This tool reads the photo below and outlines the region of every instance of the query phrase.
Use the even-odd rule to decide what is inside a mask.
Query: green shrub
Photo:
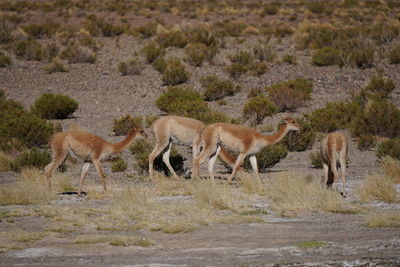
[[[186,70],[184,66],[178,58],[171,58],[167,60],[166,59],[166,63],[165,68],[163,72],[162,80],[164,85],[177,85],[183,83],[185,83],[189,78],[191,74],[187,71]]]
[[[388,54],[389,63],[392,64],[399,64],[400,62],[400,45],[397,45],[390,50]]]
[[[355,102],[332,102],[327,104],[324,108],[317,109],[307,115],[312,127],[317,131],[327,133],[350,126],[351,122],[355,119],[358,113],[360,113],[360,106]]]
[[[55,60],[45,66],[44,69],[47,73],[52,74],[50,73],[61,72],[66,72],[69,70],[59,61]]]
[[[141,36],[143,38],[149,38],[155,35],[156,35],[157,29],[157,23],[153,22],[149,22],[149,23],[143,25],[135,28],[134,31],[135,32]]]
[[[122,172],[126,170],[128,166],[127,162],[123,159],[120,157],[117,158],[117,159],[112,162],[112,164],[111,168],[112,172]]]
[[[229,56],[229,60],[230,59],[232,63],[235,63],[243,65],[248,65],[252,63],[253,61],[253,57],[251,54],[251,53],[244,51],[240,51],[237,53]]]
[[[71,115],[75,112],[78,107],[78,102],[68,96],[60,94],[61,95],[55,95],[51,93],[45,93],[40,96],[33,104],[31,107],[32,112],[42,118],[49,119],[64,119]]]
[[[159,58],[153,62],[152,65],[153,66],[155,70],[159,71],[160,73],[164,73],[164,72],[166,68],[166,60],[163,58]]]
[[[11,169],[16,172],[20,172],[23,168],[31,167],[35,167],[41,169],[42,169],[51,162],[51,158],[50,154],[46,151],[41,151],[35,148],[32,149],[24,152],[14,160],[11,164]]]
[[[124,116],[123,116],[118,119],[113,119],[113,130],[114,134],[118,136],[125,135],[127,134],[129,130],[138,125],[141,125],[142,123],[142,118],[140,117],[131,117],[130,115],[126,115]]]
[[[253,62],[253,63],[249,65],[249,69],[250,73],[254,76],[260,76],[266,73],[268,69],[267,64],[264,62]]]
[[[41,44],[34,40],[23,40],[16,42],[14,45],[14,52],[17,58],[28,60],[34,60],[39,61],[45,58],[46,54],[44,49]]]
[[[309,149],[311,149],[314,143],[316,134],[314,130],[309,122],[303,119],[298,119],[297,121],[300,125],[300,131],[291,131],[282,139],[281,144],[285,145],[288,149],[290,151],[303,151]]]
[[[382,158],[386,156],[389,156],[396,159],[400,160],[400,137],[395,137],[397,138],[390,139],[383,142],[378,145],[378,148],[376,154],[378,158]]]
[[[249,70],[248,66],[236,63],[234,63],[225,68],[225,70],[232,78],[237,79],[239,78]]]
[[[70,63],[95,63],[96,59],[96,53],[91,49],[85,46],[82,46],[76,43],[73,43],[69,45],[61,52],[60,56],[62,59],[66,59]]]
[[[139,170],[139,172],[143,174],[148,172],[148,157],[154,148],[154,144],[151,143],[147,140],[139,140],[133,144],[130,148],[131,153],[135,155],[134,168]],[[172,167],[178,175],[182,175],[185,171],[184,166],[184,162],[186,159],[175,150],[177,149],[172,148],[169,161]],[[162,152],[154,162],[154,168],[156,171],[163,172],[165,175],[169,175],[169,171],[168,169],[162,160]]]
[[[273,144],[275,145],[271,145],[264,148],[256,154],[257,162],[258,167],[260,172],[264,172],[268,169],[267,168],[272,166],[279,162],[287,156],[288,152],[287,148],[284,145],[280,144]],[[246,170],[251,170],[251,166],[249,161],[245,159],[243,166]]]
[[[377,140],[376,136],[366,134],[368,135],[363,135],[358,137],[357,140],[357,148],[361,151],[366,151],[370,149],[371,148],[376,146]]]
[[[311,166],[314,168],[321,169],[323,168],[323,164],[321,154],[320,152],[312,152],[310,155]]]
[[[364,45],[356,45],[352,47],[352,49],[345,51],[344,57],[345,57],[348,64],[349,65],[360,68],[360,69],[364,69],[373,67],[374,63],[374,55],[375,51],[374,47],[372,47],[366,44],[362,44]]]
[[[246,121],[247,120],[251,119],[252,123],[258,124],[262,122],[263,121],[265,117],[273,115],[277,111],[277,107],[276,106],[270,99],[263,95],[258,95],[258,96],[250,98],[246,103],[244,106],[243,111],[243,117]]]
[[[142,62],[138,57],[135,57],[133,58],[127,62],[119,62],[118,65],[118,71],[123,75],[139,75],[143,69],[144,68],[144,64]]]
[[[373,93],[375,96],[380,97],[387,97],[395,88],[395,84],[392,80],[388,78],[384,78],[382,75],[378,74],[379,75],[372,76],[368,84],[365,88],[366,91],[369,92]]]
[[[11,42],[14,38],[12,32],[12,28],[9,22],[3,19],[0,19],[0,44],[3,44]]]
[[[300,47],[304,48],[308,47],[316,49],[325,47],[334,46],[335,43],[339,35],[338,29],[333,27],[329,25],[322,24],[322,25],[315,24],[308,27],[302,37],[298,39]]]
[[[188,63],[194,66],[201,66],[204,60],[207,58],[208,50],[207,46],[201,43],[189,43],[185,48],[186,59]]]
[[[294,55],[289,54],[285,54],[282,58],[282,62],[284,62],[288,64],[294,65],[298,65],[297,64],[296,56]]]
[[[157,42],[160,46],[165,48],[170,47],[175,47],[182,48],[186,46],[188,42],[188,40],[183,32],[179,31],[171,31],[167,33],[157,34],[156,39]]]
[[[5,53],[0,51],[0,68],[6,67],[11,65],[12,62],[11,61],[10,57],[8,57]]]
[[[211,75],[207,75],[209,76],[203,76],[200,81],[202,86],[204,90],[204,97],[207,101],[220,99],[226,96],[232,95],[239,91],[240,90],[240,86],[235,84],[228,80],[221,80],[216,77],[217,76]]]
[[[85,28],[89,31],[91,35],[95,36],[106,37],[117,36],[122,34],[125,30],[123,27],[119,26],[115,26],[110,23],[106,22],[103,18],[99,18],[94,15],[90,15],[87,22],[86,23]]]
[[[351,126],[351,131],[354,136],[371,135],[375,135],[392,138],[396,137],[400,135],[400,110],[393,104],[389,102],[385,99],[372,101],[363,112],[360,112],[353,122]]]
[[[30,24],[22,27],[25,32],[33,38],[37,38],[50,37],[55,34],[58,29],[60,28],[60,24],[50,21],[48,21],[48,22],[40,24]]]
[[[146,60],[146,62],[150,64],[154,62],[165,54],[165,49],[156,45],[153,43],[149,43],[143,47],[141,51],[144,53],[144,56]]]
[[[324,48],[317,49],[314,53],[312,57],[312,63],[315,65],[320,66],[339,65],[340,63],[340,55],[339,50],[333,47],[322,47]]]
[[[262,61],[273,62],[276,56],[272,49],[268,44],[268,42],[259,42],[253,49],[253,53],[256,59],[257,59],[260,61]]]

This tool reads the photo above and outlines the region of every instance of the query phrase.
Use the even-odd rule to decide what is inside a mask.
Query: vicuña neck
[[[275,144],[281,141],[289,131],[287,128],[287,124],[283,124],[275,134],[267,136],[264,136],[264,140],[268,142],[269,145],[274,144]]]
[[[129,147],[129,146],[133,141],[136,136],[136,132],[132,131],[126,136],[126,138],[121,141],[117,143],[111,144],[112,148],[112,153],[116,153],[120,152],[125,149]]]

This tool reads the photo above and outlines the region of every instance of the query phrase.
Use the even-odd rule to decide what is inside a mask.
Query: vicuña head
[[[258,168],[255,154],[260,150],[265,147],[279,142],[288,132],[292,130],[296,131],[300,130],[300,126],[295,119],[289,117],[282,120],[282,124],[274,135],[263,135],[252,128],[226,123],[216,123],[206,126],[200,134],[198,144],[204,147],[198,156],[193,159],[193,166],[192,177],[195,178],[199,177],[199,171],[200,165],[204,160],[209,159],[208,164],[208,171],[212,180],[214,176],[213,171],[213,167],[222,146],[239,152],[239,156],[236,160],[232,173],[228,179],[228,183],[233,178],[237,171],[241,168],[244,158],[249,155],[249,160],[254,171],[258,176]]]
[[[100,162],[108,158],[112,154],[120,152],[129,147],[134,140],[140,138],[147,138],[147,134],[141,126],[136,126],[128,132],[127,136],[122,141],[115,143],[111,143],[96,135],[84,131],[78,130],[67,131],[54,134],[50,140],[50,144],[52,152],[52,162],[45,167],[45,171],[49,186],[51,188],[51,180],[54,173],[58,167],[66,158],[68,154],[75,158],[81,159],[85,162],[82,169],[78,193],[80,195],[84,179],[89,169],[91,163],[93,163],[100,178],[104,191],[107,191],[104,173]]]

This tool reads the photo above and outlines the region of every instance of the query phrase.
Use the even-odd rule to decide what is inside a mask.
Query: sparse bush
[[[382,169],[384,172],[386,176],[390,177],[392,182],[396,184],[400,184],[400,161],[389,156],[384,156],[379,160]]]
[[[259,14],[263,17],[267,15],[274,15],[278,13],[279,7],[279,3],[277,2],[274,3],[266,4],[263,9],[261,13]]]
[[[69,70],[59,61],[55,60],[45,66],[44,69],[47,73],[52,74],[50,73],[61,72],[66,72]]]
[[[220,99],[226,96],[232,95],[239,91],[240,90],[240,86],[233,83],[228,80],[221,80],[216,77],[217,76],[211,75],[207,75],[209,76],[203,76],[200,81],[202,86],[204,90],[204,97],[206,101],[216,100]]]
[[[388,96],[395,88],[395,84],[392,80],[388,78],[384,78],[382,75],[378,74],[379,75],[372,76],[368,84],[365,88],[366,91],[369,92],[373,93],[376,97],[384,97],[382,98],[388,97]]]
[[[207,57],[208,50],[207,46],[201,43],[189,43],[185,48],[186,59],[191,65],[196,66],[201,66],[203,62]]]
[[[306,48],[308,47],[316,49],[325,47],[334,46],[335,42],[339,35],[338,29],[330,25],[326,24],[319,25],[317,24],[312,24],[305,29],[305,33],[298,39],[300,47]]]
[[[376,154],[378,158],[382,158],[386,156],[389,156],[395,159],[400,160],[400,137],[398,137],[396,138],[390,139],[383,142],[378,145],[378,148]]]
[[[112,162],[111,170],[114,172],[122,172],[126,170],[128,166],[128,164],[120,157],[117,158],[117,159]]]
[[[291,131],[282,139],[281,144],[285,145],[289,150],[290,151],[303,151],[309,149],[311,149],[314,143],[316,134],[314,130],[309,122],[303,119],[298,119],[297,121],[300,125],[300,127],[301,131]]]
[[[353,121],[351,127],[351,131],[354,136],[360,136],[369,134],[392,138],[400,135],[400,110],[393,104],[384,99],[380,100],[376,100],[369,103],[365,109],[364,112],[360,112],[357,117]]]
[[[258,96],[250,98],[246,103],[244,106],[243,111],[243,118],[246,120],[252,119],[252,123],[258,124],[261,123],[264,119],[265,117],[273,115],[277,110],[276,106],[270,99],[263,95],[258,95]]]
[[[247,98],[250,98],[255,97],[259,95],[264,95],[264,91],[265,92],[263,89],[257,88],[254,88],[250,89],[247,95]]]
[[[294,65],[298,65],[297,64],[296,56],[294,55],[289,54],[285,54],[282,58],[282,62],[284,62],[288,64]]]
[[[163,58],[159,58],[153,62],[152,65],[153,66],[155,70],[159,71],[160,73],[164,73],[164,72],[166,68],[166,60]]]
[[[358,137],[357,140],[357,148],[361,151],[366,151],[376,146],[377,140],[376,136],[367,134],[368,135],[363,135]]]
[[[312,63],[315,65],[320,66],[339,65],[340,63],[340,55],[339,50],[333,47],[322,47],[324,48],[317,49],[314,53],[312,57]]]
[[[374,56],[375,50],[373,46],[370,46],[366,44],[355,44],[352,48],[344,52],[345,62],[349,65],[360,68],[360,69],[364,69],[373,67],[374,63]],[[357,42],[361,42],[363,41],[359,41]]]
[[[59,24],[52,21],[48,21],[48,22],[40,24],[31,24],[24,26],[23,25],[23,30],[33,38],[37,38],[50,37],[60,28]]]
[[[249,65],[249,70],[252,75],[256,76],[260,76],[266,73],[268,68],[266,63],[264,62],[253,62],[253,63]]]
[[[259,42],[253,49],[253,53],[256,59],[257,59],[260,61],[262,61],[273,62],[276,56],[272,49],[268,44],[268,42]]]
[[[34,167],[39,168],[37,169],[42,169],[51,162],[51,158],[50,154],[46,151],[41,151],[35,148],[32,149],[24,152],[14,160],[11,164],[11,169],[16,172],[20,172],[23,168]]]
[[[139,140],[133,144],[130,148],[131,153],[135,155],[135,160],[134,167],[139,170],[140,173],[144,173],[148,172],[148,164],[149,166],[148,157],[155,146],[147,140]],[[170,155],[170,163],[172,167],[178,175],[182,175],[185,171],[184,166],[184,162],[186,159],[181,155],[173,148]],[[162,160],[162,152],[154,162],[154,169],[159,172],[163,172],[166,176],[169,174],[169,170],[165,164]]]
[[[46,45],[45,50],[46,55],[46,59],[50,61],[58,55],[60,50],[59,46],[54,42]]]
[[[400,45],[397,45],[390,50],[388,54],[389,63],[392,64],[399,64],[400,62]]]
[[[55,95],[51,93],[45,93],[40,96],[33,104],[31,107],[32,112],[43,118],[48,119],[64,119],[71,115],[75,112],[78,107],[78,102],[68,96],[60,94],[61,95]]]
[[[146,62],[150,64],[154,62],[165,54],[165,50],[161,47],[158,46],[153,43],[149,43],[143,47],[141,51],[143,52],[146,60]]]
[[[253,62],[253,58],[251,54],[251,53],[244,51],[240,51],[237,53],[229,56],[229,60],[230,59],[232,63],[235,63],[243,65],[248,65],[252,63]]]
[[[155,35],[156,35],[157,29],[157,23],[153,22],[150,22],[146,24],[135,28],[134,31],[135,32],[139,34],[142,38],[149,38]]]
[[[126,115],[124,116],[123,116],[118,119],[113,119],[113,130],[114,134],[118,136],[125,135],[127,134],[129,130],[138,125],[141,125],[142,123],[142,118],[140,117],[131,117],[130,115]]]
[[[264,148],[256,154],[257,162],[258,167],[260,172],[265,172],[268,168],[273,166],[277,163],[279,162],[287,156],[288,152],[287,148],[284,145],[280,144],[273,144],[275,145],[271,145]],[[251,165],[249,161],[245,159],[243,166],[246,170],[251,170]]]
[[[92,51],[93,50],[89,48],[75,43],[73,43],[69,45],[61,52],[60,57],[63,59],[67,59],[69,63],[95,63],[96,59],[96,53]]]
[[[91,35],[96,36],[100,36],[107,37],[116,36],[120,35],[125,31],[123,27],[117,26],[115,26],[110,23],[106,22],[103,18],[99,18],[94,15],[90,15],[86,24],[85,28],[89,31]]]
[[[188,72],[178,58],[171,58],[167,60],[166,59],[166,63],[165,68],[163,72],[162,80],[164,85],[177,85],[183,83],[185,83],[189,78],[191,74]]]
[[[170,47],[177,47],[181,48],[185,47],[188,43],[188,40],[182,31],[170,31],[170,32],[159,34],[155,37],[157,42],[160,46],[165,48]]]
[[[41,44],[34,40],[23,40],[16,42],[14,45],[14,52],[17,58],[19,58],[27,60],[34,60],[39,61],[43,59],[44,59],[46,54],[44,49]]]
[[[322,169],[323,165],[321,154],[320,152],[312,152],[310,155],[311,166],[314,168],[321,169]]]
[[[379,200],[390,203],[395,202],[397,193],[395,188],[389,177],[382,175],[371,175],[366,178],[356,189],[356,193],[360,198],[364,202],[369,202],[375,200]]]
[[[232,78],[237,79],[239,78],[249,70],[248,66],[236,63],[234,63],[225,68],[226,71]]]
[[[7,56],[4,52],[0,51],[0,68],[6,67],[11,65],[12,62],[11,61],[10,57]]]
[[[1,151],[0,152],[0,172],[3,172],[11,170],[12,158],[5,153]]]
[[[118,65],[118,71],[123,75],[139,75],[143,69],[144,68],[144,64],[143,63],[138,57],[135,57],[133,58],[127,62],[119,62]]]
[[[216,47],[218,44],[218,40],[214,35],[214,34],[210,29],[208,25],[204,24],[199,24],[188,27],[185,32],[187,37],[190,42],[195,43],[201,43],[207,46],[208,47]]]
[[[0,44],[3,44],[11,42],[14,38],[12,32],[12,28],[9,22],[3,19],[0,19]]]

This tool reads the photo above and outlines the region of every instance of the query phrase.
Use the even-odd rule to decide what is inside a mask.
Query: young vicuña
[[[239,155],[235,163],[232,174],[228,177],[228,182],[233,178],[242,165],[244,158],[248,155],[250,155],[249,159],[252,167],[256,175],[259,175],[258,172],[257,160],[255,154],[264,147],[277,143],[291,130],[297,131],[300,127],[298,123],[292,118],[285,118],[282,125],[279,129],[277,133],[269,136],[264,135],[251,128],[233,124],[225,123],[217,123],[211,124],[205,127],[195,142],[197,147],[203,146],[203,149],[198,156],[193,159],[193,167],[192,178],[196,178],[199,177],[199,169],[202,162],[208,158],[208,172],[212,181],[214,177],[213,168],[216,158],[220,151],[222,146],[232,150],[239,151]]]
[[[333,185],[338,190],[338,180],[337,161],[339,161],[341,169],[342,177],[342,194],[346,193],[345,183],[346,183],[345,173],[346,169],[346,164],[348,149],[348,142],[346,136],[342,133],[338,132],[334,132],[327,135],[321,142],[320,152],[323,165],[324,172],[325,182],[328,186]]]
[[[201,131],[205,126],[203,123],[197,120],[185,117],[173,116],[166,116],[158,119],[152,124],[152,129],[155,135],[157,142],[153,150],[149,156],[149,173],[151,180],[153,176],[153,169],[154,161],[159,154],[166,149],[168,150],[163,155],[163,160],[171,174],[175,177],[179,177],[173,169],[169,161],[170,154],[173,143],[189,146],[192,145],[192,149],[193,157],[197,156],[200,148],[193,145],[193,143]],[[229,155],[225,150],[221,150],[220,157],[227,163],[232,166],[235,162],[235,158]]]
[[[78,190],[78,194],[81,194],[81,191],[84,179],[89,169],[91,161],[94,164],[105,192],[107,190],[104,173],[100,162],[107,159],[112,154],[120,152],[129,147],[134,140],[138,138],[147,138],[147,135],[141,126],[136,126],[128,132],[127,136],[120,142],[113,144],[96,135],[86,132],[78,130],[67,131],[54,134],[50,140],[50,144],[52,152],[52,162],[45,167],[45,172],[48,182],[50,188],[51,186],[51,180],[54,173],[58,167],[66,158],[68,154],[75,158],[78,158],[84,161],[80,179],[80,184]]]

